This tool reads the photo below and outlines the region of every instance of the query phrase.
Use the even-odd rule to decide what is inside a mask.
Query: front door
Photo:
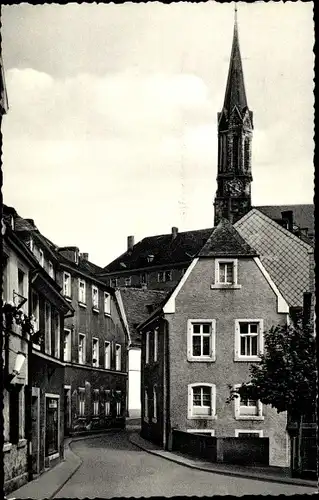
[[[39,440],[40,422],[39,420],[40,416],[40,406],[39,393],[38,388],[32,388],[31,416],[32,422],[32,472],[38,475],[39,471],[39,464],[40,444]]]
[[[71,389],[65,387],[64,390],[64,435],[67,436],[69,435],[71,423]]]
[[[46,428],[45,451],[45,456],[48,457],[59,454],[59,400],[60,399],[46,396]]]

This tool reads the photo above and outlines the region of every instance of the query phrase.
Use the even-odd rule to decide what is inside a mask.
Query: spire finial
[[[234,21],[236,28],[237,26],[237,4],[235,1],[234,10]]]

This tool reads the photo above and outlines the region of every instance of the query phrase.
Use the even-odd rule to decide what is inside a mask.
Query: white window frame
[[[149,350],[150,343],[150,333],[148,330],[145,334],[145,364],[149,364],[149,360],[150,356],[149,357],[150,349]]]
[[[240,289],[241,285],[238,282],[238,259],[224,258],[215,258],[215,277],[214,282],[211,286],[212,289]],[[220,264],[233,264],[233,283],[220,282]]]
[[[99,389],[93,389],[94,396],[93,401],[93,416],[95,417],[99,415],[99,408],[100,404],[99,397]],[[96,396],[97,394],[97,398],[96,400]]]
[[[85,306],[86,308],[86,283],[84,279],[80,278],[78,280],[78,302],[80,306],[84,307]],[[84,287],[81,288],[81,284],[83,285],[84,283]],[[83,295],[82,297],[82,293],[83,291]],[[83,299],[85,300],[82,300]]]
[[[105,292],[104,293],[104,314],[110,316],[111,314],[111,295],[109,293]]]
[[[110,281],[110,285],[112,288],[116,288],[118,285],[118,278],[111,278]],[[112,284],[112,282],[115,282],[115,284]]]
[[[122,361],[121,356],[122,352],[122,348],[121,344],[116,343],[115,346],[115,368],[117,371],[121,371],[122,367]]]
[[[240,323],[259,323],[259,329],[257,345],[258,352],[262,354],[264,351],[264,341],[263,337],[264,329],[264,320],[260,318],[256,319],[249,319],[244,318],[240,319],[235,319],[235,342],[234,361],[240,361],[244,362],[255,361],[260,361],[260,355],[252,355],[246,356],[240,354],[240,341],[241,337],[240,332]]]
[[[79,332],[78,337],[78,363],[83,365],[86,364],[86,335]],[[82,356],[82,360],[80,362],[80,338],[83,338]]]
[[[79,414],[78,416],[80,417],[84,417],[85,415],[85,388],[81,387],[79,387],[78,390],[78,394]],[[81,398],[80,400],[80,394],[83,395],[83,399]]]
[[[42,249],[40,247],[39,252],[39,264],[42,266],[40,267],[44,267],[44,253]]]
[[[105,341],[104,344],[104,368],[106,369],[110,369],[111,367],[111,342],[109,341]]]
[[[216,385],[214,384],[203,382],[198,383],[188,384],[188,414],[187,418],[197,420],[212,420],[217,418],[216,415]],[[211,390],[211,415],[203,415],[195,414],[193,410],[193,387],[209,387]]]
[[[153,411],[152,420],[155,424],[157,421],[157,387],[155,384],[153,387]]]
[[[111,390],[108,389],[104,391],[104,401],[105,409],[104,407],[105,415],[107,417],[111,415]]]
[[[57,358],[60,359],[60,339],[61,325],[60,314],[58,310],[55,310],[55,320],[56,322],[54,326],[55,328],[54,334],[55,334],[54,340],[55,342],[54,350],[56,359]]]
[[[54,267],[52,262],[50,261],[48,261],[48,273],[51,278],[54,279]]]
[[[216,361],[216,319],[200,319],[188,319],[187,324],[187,357],[188,361],[195,362],[212,362]],[[194,335],[198,336],[199,335],[202,337],[207,335],[202,333],[198,334],[193,334],[193,325],[196,324],[205,324],[209,323],[211,328],[210,341],[210,355],[193,356],[193,337]]]
[[[66,362],[71,362],[71,329],[65,328],[64,329],[64,334],[63,347],[64,345],[63,354],[63,360]],[[65,332],[69,332],[67,333],[68,337],[67,339],[68,341],[66,346],[65,339]],[[67,356],[64,354],[66,354],[67,351]],[[67,357],[67,360],[66,358]]]
[[[131,286],[131,276],[127,277],[125,277],[124,282],[125,286]]]
[[[154,351],[153,352],[154,362],[157,362],[158,360],[158,327],[154,329],[154,333],[153,342],[154,342],[153,347]]]
[[[63,295],[68,298],[71,298],[72,291],[72,287],[71,285],[72,281],[71,274],[67,272],[64,271],[63,274]],[[67,277],[69,281],[67,283],[66,277]],[[67,285],[69,286],[66,286]]]
[[[244,406],[240,404],[241,399],[239,395],[238,396],[234,398],[234,407],[235,419],[238,420],[257,420],[261,421],[264,420],[263,411],[263,406],[259,399],[258,401],[257,399],[257,405],[255,408],[257,409],[257,413],[256,415],[250,414],[242,414],[240,410],[241,406],[242,408]],[[238,389],[241,385],[242,384],[236,384],[233,389]],[[255,407],[250,407],[253,408]]]
[[[44,306],[45,314],[45,332],[44,347],[45,353],[51,355],[52,351],[51,337],[52,327],[52,310],[51,303],[47,301],[45,301],[45,308]]]
[[[215,429],[186,429],[186,432],[194,434],[207,434],[213,437],[215,436]]]
[[[92,308],[93,310],[98,312],[99,310],[99,290],[97,286],[93,285],[92,286]],[[96,295],[97,301],[95,301],[95,293],[96,291]]]
[[[146,386],[144,389],[144,413],[143,417],[144,421],[149,421],[149,417],[148,400],[149,400],[148,395],[148,389]]]
[[[116,399],[116,417],[121,417],[122,405],[122,391],[117,390],[116,392],[119,396],[120,394],[120,400]]]
[[[95,337],[92,337],[92,366],[95,367],[99,367],[99,339]],[[96,352],[97,356],[95,358],[94,354],[94,345],[96,345],[97,353]],[[93,362],[93,359],[96,359],[96,362]]]
[[[252,433],[254,433],[258,434],[258,437],[263,437],[263,430],[249,429],[235,429],[235,437],[239,437],[239,433],[247,434]]]

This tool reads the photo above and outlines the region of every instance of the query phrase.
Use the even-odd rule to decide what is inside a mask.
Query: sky
[[[169,233],[174,225],[181,231],[212,227],[217,168],[217,112],[221,111],[226,85],[234,23],[234,3],[204,2],[148,3],[40,5],[22,4],[2,7],[2,49],[9,105],[9,110],[2,123],[3,144],[2,163],[4,180],[3,193],[5,204],[15,207],[22,217],[33,219],[41,232],[59,246],[78,246],[81,252],[87,252],[91,261],[103,267],[127,249],[127,235],[135,235],[135,243],[146,236]],[[294,2],[238,2],[239,35],[248,104],[254,115],[252,170],[252,205],[313,203],[313,71],[314,57],[313,2]]]

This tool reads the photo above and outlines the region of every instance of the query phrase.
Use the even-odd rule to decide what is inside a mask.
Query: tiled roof
[[[158,308],[165,300],[169,292],[129,287],[125,288],[121,287],[119,288],[127,319],[131,336],[132,344],[136,346],[140,345],[140,335],[137,331],[136,328],[138,324],[144,321],[152,314],[152,310]]]
[[[258,206],[254,207],[272,219],[282,219],[281,213],[284,211],[293,211],[293,216],[294,222],[300,229],[308,228],[308,232],[310,236],[314,234],[314,208],[313,204],[299,204],[295,205]]]
[[[248,244],[227,219],[221,219],[217,227],[213,230],[211,235],[197,256],[202,257],[216,257],[220,256],[224,257],[239,256],[257,256],[257,252]]]
[[[261,261],[290,306],[296,307],[303,305],[303,293],[309,289],[309,258],[308,251],[311,250],[311,246],[278,224],[261,212],[255,208],[234,224],[237,230],[245,240],[257,250],[260,255]]]
[[[194,257],[207,241],[213,230],[213,228],[182,232],[177,233],[175,239],[171,233],[163,235],[147,237],[136,244],[131,252],[127,251],[104,268],[104,272],[112,272],[119,271],[142,268],[151,266],[170,264],[176,264],[189,261]],[[151,263],[147,260],[149,255],[153,255],[154,257]]]
[[[91,274],[95,276],[103,271],[103,268],[91,262],[80,257],[79,260],[78,268],[84,272]]]

